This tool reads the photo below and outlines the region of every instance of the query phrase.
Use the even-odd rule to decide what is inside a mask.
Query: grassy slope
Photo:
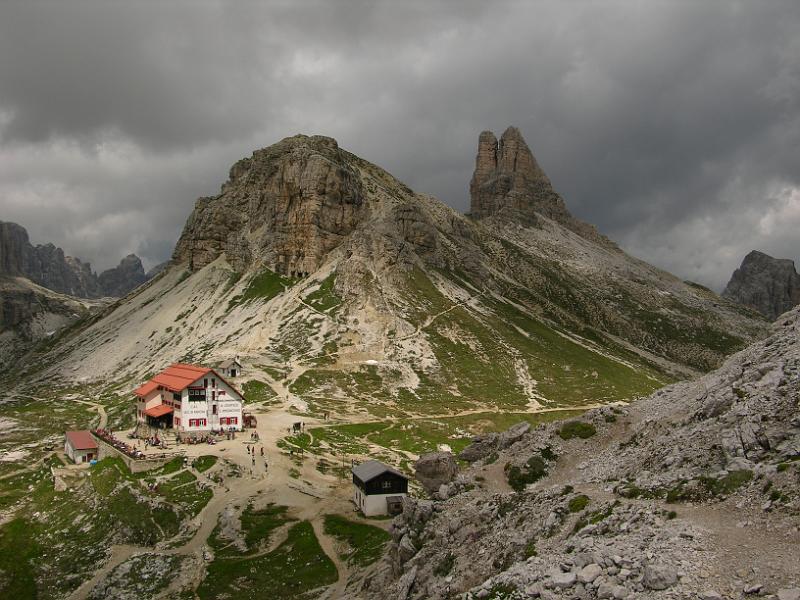
[[[241,552],[219,537],[219,529],[215,530],[210,542],[215,551],[215,559],[208,567],[208,574],[196,592],[201,599],[229,598],[231,593],[235,591],[235,597],[243,599],[262,599],[266,589],[271,597],[278,599],[310,598],[312,590],[335,582],[339,577],[334,565],[321,548],[310,523],[303,521],[290,525],[286,540],[270,553],[259,552],[266,544],[274,530],[290,521],[285,514],[286,508],[272,505],[257,511],[248,506],[240,519],[248,551]]]
[[[22,477],[17,482],[6,480],[2,484],[6,493],[19,489],[24,491],[25,503],[19,508],[13,520],[0,528],[0,598],[47,598],[61,595],[76,588],[105,556],[109,544],[151,545],[176,535],[183,520],[196,514],[210,498],[210,491],[199,489],[192,474],[185,471],[173,471],[173,476],[160,486],[157,492],[147,491],[148,473],[143,477],[134,476],[119,459],[104,459],[92,469],[89,477],[78,481],[74,489],[63,492],[54,491],[49,469],[50,464],[61,464],[52,459],[35,472]]]

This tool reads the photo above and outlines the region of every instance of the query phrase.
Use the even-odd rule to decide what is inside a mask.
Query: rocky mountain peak
[[[552,213],[555,208],[558,212],[567,214],[560,197],[553,191],[551,183],[537,162],[517,127],[508,127],[502,135],[499,142],[491,131],[485,131],[480,134],[475,170],[470,186],[472,216],[479,219],[495,215],[509,209],[530,216],[536,210]]]
[[[535,158],[518,128],[511,126],[505,130],[499,141],[491,131],[484,131],[480,134],[475,169],[470,185],[471,207],[470,212],[471,218],[482,219],[494,217],[503,221],[510,221],[526,226],[536,226],[540,223],[537,214],[553,220],[582,236],[609,247],[617,248],[611,241],[598,233],[594,227],[573,217],[567,209],[563,199],[553,188],[551,182]]]
[[[756,310],[773,320],[782,314],[800,303],[800,276],[797,272],[793,261],[788,259],[778,259],[753,249],[744,259],[740,267],[735,270],[722,296]]]
[[[228,261],[237,269],[244,269],[255,260],[260,260],[274,271],[288,275],[304,275],[316,270],[327,253],[339,244],[355,228],[363,212],[364,191],[352,156],[341,150],[334,139],[328,137],[297,135],[258,151],[232,165],[230,176],[218,196],[200,199],[186,225],[173,255],[175,262],[188,262],[192,270],[202,268],[224,253]]]
[[[118,266],[102,272],[98,277],[98,282],[104,293],[104,295],[118,297],[124,296],[130,291],[145,282],[147,278],[140,258],[134,254],[129,254],[121,260]]]

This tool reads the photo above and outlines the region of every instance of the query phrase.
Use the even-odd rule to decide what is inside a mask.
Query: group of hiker
[[[248,453],[251,457],[252,463],[253,468],[256,463],[256,449],[255,445],[245,447]],[[265,453],[263,445],[260,448],[260,455],[264,460],[264,466],[266,470],[268,467],[268,462]]]

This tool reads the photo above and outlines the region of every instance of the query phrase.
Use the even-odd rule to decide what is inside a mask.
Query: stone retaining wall
[[[183,455],[182,453],[172,453],[138,459],[132,458],[109,443],[102,438],[95,435],[94,438],[98,444],[98,453],[99,459],[103,459],[107,457],[118,457],[122,459],[128,467],[132,473],[136,473],[146,471],[160,467],[170,460]]]

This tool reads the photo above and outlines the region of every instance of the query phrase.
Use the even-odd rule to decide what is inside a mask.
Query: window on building
[[[217,415],[218,413],[218,407],[217,405],[213,405],[212,408],[212,413],[213,415]]]
[[[208,386],[208,379],[204,379],[204,388],[207,388]]]
[[[212,378],[212,387],[216,388],[216,382],[215,378]]]
[[[385,490],[390,490],[392,487],[392,482],[387,480],[382,482],[382,488]]]

